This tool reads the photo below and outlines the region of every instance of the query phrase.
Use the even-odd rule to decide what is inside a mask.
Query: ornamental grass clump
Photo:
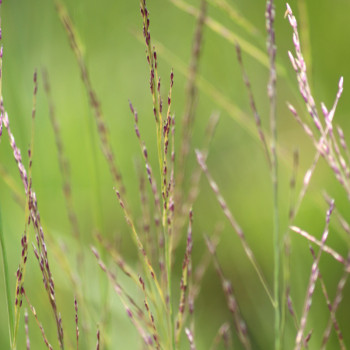
[[[0,218],[0,238],[9,330],[8,343],[11,349],[117,349],[116,337],[125,349],[136,344],[142,349],[255,349],[259,348],[290,349],[306,349],[347,348],[346,323],[338,314],[342,299],[346,297],[346,284],[350,271],[350,254],[332,247],[335,230],[344,232],[345,240],[349,244],[350,225],[336,205],[334,197],[324,193],[325,221],[322,231],[311,230],[298,220],[319,162],[323,159],[349,200],[350,196],[350,154],[343,128],[334,125],[336,110],[343,92],[344,78],[339,79],[337,92],[331,108],[321,102],[319,112],[308,76],[308,67],[303,55],[297,19],[287,3],[285,15],[292,30],[293,53],[288,51],[291,67],[283,67],[278,60],[275,28],[276,14],[274,0],[267,0],[265,9],[266,53],[216,19],[217,13],[224,12],[237,27],[255,38],[262,37],[252,23],[245,18],[226,0],[201,0],[197,8],[182,0],[169,0],[175,7],[196,18],[190,60],[187,71],[183,114],[175,117],[178,75],[182,66],[163,45],[154,40],[151,14],[145,0],[140,0],[140,19],[147,71],[147,81],[151,107],[146,117],[135,98],[128,100],[128,121],[132,120],[140,153],[136,168],[138,182],[130,189],[126,169],[120,166],[122,152],[115,151],[111,120],[103,113],[101,97],[94,83],[74,22],[62,0],[54,0],[55,8],[74,55],[94,122],[98,146],[113,184],[108,189],[125,221],[112,220],[117,234],[108,234],[100,225],[84,232],[75,198],[77,188],[72,173],[77,164],[70,162],[70,146],[66,144],[49,74],[45,68],[34,74],[30,142],[25,158],[18,145],[12,115],[7,111],[0,79],[0,135],[3,145],[6,136],[18,170],[22,188],[18,190],[11,173],[0,168],[1,175],[24,214],[23,232],[20,237],[18,270],[11,271],[5,242],[8,229]],[[222,185],[210,156],[221,112],[208,113],[208,123],[199,146],[195,136],[202,94],[207,94],[224,111],[243,126],[259,142],[269,177],[269,198],[265,198],[269,224],[259,228],[262,241],[239,216],[230,200],[230,191]],[[42,85],[48,104],[48,117],[52,127],[61,179],[61,191],[71,234],[68,240],[51,230],[39,213],[39,204],[44,206],[34,190],[38,186],[33,169],[38,166],[35,155],[38,91]],[[201,75],[201,63],[205,56],[204,46],[207,28],[225,40],[236,54],[236,61],[251,113],[251,118]],[[288,152],[279,137],[278,80],[292,70],[297,82],[293,89],[301,95],[301,102],[286,102],[288,111],[312,143],[316,151],[311,164],[300,177],[300,152]],[[292,264],[295,247],[294,232],[309,242],[310,260],[304,267],[304,280],[298,284],[292,276],[301,272]],[[261,113],[249,59],[268,70],[264,84],[265,112]],[[324,267],[329,257],[342,272],[336,284],[330,286]],[[257,248],[257,238],[272,255],[267,269]],[[34,276],[30,259],[38,263],[42,284],[33,286]],[[155,126],[154,145],[150,144],[142,120]],[[114,321],[118,325],[126,318],[133,331],[115,333]],[[162,81],[160,65],[163,59],[175,62]],[[288,173],[290,198],[284,199],[282,172]],[[209,306],[219,300],[223,306],[219,321]],[[134,258],[124,250],[122,238],[133,245]],[[327,308],[326,322],[318,321],[318,311]],[[197,201],[211,209],[203,215],[197,208]],[[43,308],[35,306],[36,294],[43,295]],[[228,262],[220,247],[222,242],[230,252]],[[0,77],[3,69],[3,47],[0,49]],[[97,202],[95,209],[108,211],[104,204]],[[252,204],[238,197],[239,206]],[[136,187],[139,199],[130,198]],[[252,212],[250,220],[254,221],[259,213]],[[224,242],[231,234],[232,246]],[[214,228],[213,233],[205,226],[209,222]],[[235,278],[233,271],[237,271],[242,279]],[[130,339],[136,333],[140,341]],[[46,310],[51,314],[44,322]],[[291,153],[292,165],[286,160]],[[233,158],[237,170],[239,161]],[[7,209],[2,205],[0,214]],[[15,284],[10,277],[15,274]]]

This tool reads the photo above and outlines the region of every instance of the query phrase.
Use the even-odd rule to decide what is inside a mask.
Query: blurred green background
[[[27,165],[27,150],[30,144],[33,77],[34,70],[38,69],[39,81],[33,163],[33,186],[37,195],[39,210],[48,236],[61,246],[75,271],[75,251],[84,250],[88,259],[82,284],[89,303],[90,316],[80,313],[80,319],[87,317],[88,329],[81,329],[82,349],[95,348],[97,323],[107,322],[103,335],[106,349],[139,349],[141,342],[113,291],[109,290],[107,320],[100,320],[105,306],[101,304],[106,282],[89,250],[95,230],[112,241],[116,237],[126,260],[137,269],[137,256],[113,189],[114,184],[102,155],[93,117],[78,66],[52,1],[34,0],[4,1],[1,8],[2,43],[4,47],[3,70],[3,95],[5,108],[9,115],[12,130]],[[221,118],[210,149],[208,166],[224,195],[230,208],[243,228],[271,286],[273,273],[272,226],[272,190],[268,168],[255,128],[234,47],[229,41],[205,27],[199,74],[228,101],[242,110],[248,122],[240,122],[237,114],[222,104],[220,99],[200,89],[192,145],[199,149],[203,142],[205,128],[212,111],[220,111]],[[76,0],[65,2],[78,33],[94,89],[98,94],[111,136],[111,140],[127,189],[129,203],[135,218],[140,216],[138,178],[135,163],[142,159],[128,102],[132,101],[139,113],[140,129],[148,148],[153,169],[157,169],[155,130],[144,43],[137,39],[143,30],[138,1]],[[350,91],[347,84],[350,74],[349,58],[350,2],[343,0],[300,1],[290,1],[297,19],[303,18],[302,40],[310,43],[308,60],[311,86],[317,103],[324,101],[329,108],[333,104],[340,76],[344,76],[344,91],[335,118],[349,136]],[[235,234],[231,229],[205,179],[202,180],[200,195],[194,207],[194,265],[206,250],[202,233],[211,234],[219,222],[225,224],[217,255],[227,277],[231,279],[254,349],[268,349],[273,347],[273,310]],[[276,35],[278,55],[277,60],[283,71],[278,80],[278,142],[281,152],[279,177],[281,234],[287,231],[293,149],[300,151],[300,166],[296,190],[301,188],[303,175],[311,163],[316,150],[287,110],[286,101],[294,103],[304,118],[308,117],[297,90],[296,80],[288,59],[287,50],[292,50],[291,28],[284,18],[285,2],[276,0]],[[167,50],[159,50],[159,71],[162,78],[162,93],[166,96],[169,83],[170,69],[174,69],[173,111],[177,119],[177,145],[180,138],[181,117],[184,109],[186,79],[181,69],[189,64],[196,20],[166,0],[147,1],[151,19],[151,36]],[[322,233],[327,205],[321,196],[325,189],[336,201],[337,208],[349,220],[349,201],[327,165],[320,160],[310,188],[294,223],[319,238]],[[221,323],[231,319],[218,276],[211,265],[204,279],[202,292],[196,304],[196,343],[198,349],[208,349]],[[73,242],[65,205],[54,137],[48,114],[48,104],[42,85],[41,68],[47,68],[66,154],[71,166],[73,197],[83,238],[83,246],[79,247]],[[13,293],[15,289],[15,273],[20,260],[20,240],[24,227],[24,211],[16,202],[8,185],[2,180],[0,184],[0,200]],[[230,4],[257,29],[256,34],[247,33],[223,11],[209,3],[208,14],[265,53],[265,2],[253,0],[228,0]],[[25,287],[52,344],[57,349],[56,330],[35,257],[30,247]],[[48,249],[55,280],[58,306],[62,313],[67,345],[74,344],[74,291],[64,269],[56,258],[49,244]],[[292,234],[292,293],[296,311],[300,316],[312,262],[307,241]],[[267,89],[268,69],[243,51],[243,58],[264,127],[269,129]],[[317,286],[308,326],[313,332],[309,348],[317,349],[329,316],[324,297]],[[324,255],[321,262],[321,270],[332,299],[343,268],[329,257]],[[0,146],[1,165],[21,190],[22,186],[5,131]],[[0,349],[9,348],[4,281],[0,278]],[[328,243],[345,257],[349,242],[336,224],[332,224]],[[349,288],[345,287],[343,304],[337,315],[348,345],[350,341],[348,332]],[[33,349],[45,349],[38,327],[30,314],[29,331]],[[285,349],[292,348],[295,335],[292,319],[288,318],[286,326]],[[180,277],[184,243],[179,247],[174,290]],[[21,318],[18,349],[25,349],[23,317]],[[196,165],[193,151],[188,162],[189,175]],[[334,337],[329,348],[336,348],[338,340]],[[187,0],[198,9],[199,1]],[[185,340],[182,348],[189,348]]]

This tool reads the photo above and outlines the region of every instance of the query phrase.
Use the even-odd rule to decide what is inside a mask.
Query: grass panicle
[[[158,70],[157,53],[152,45],[150,30],[150,23],[149,12],[146,5],[146,0],[140,0],[140,6],[141,14],[143,21],[143,34],[145,41],[146,47],[147,61],[149,66],[150,74],[150,89],[152,97],[153,105],[153,112],[156,124],[157,138],[158,155],[159,167],[160,172],[162,181],[163,182],[162,166],[163,164],[162,141],[163,122],[162,111],[162,99],[160,93],[160,86],[161,84],[160,79],[158,76]]]
[[[24,278],[25,266],[27,259],[28,244],[27,235],[27,225],[32,224],[36,233],[36,246],[33,245],[35,255],[38,261],[43,277],[43,281],[55,319],[60,348],[64,350],[62,321],[57,309],[55,294],[55,288],[50,268],[44,234],[38,209],[36,195],[32,189],[31,172],[32,163],[31,158],[32,152],[29,151],[29,177],[22,160],[21,151],[17,146],[13,135],[10,128],[10,122],[6,111],[4,123],[8,133],[15,160],[17,164],[27,198],[28,203],[25,210],[29,213],[25,221],[25,229],[23,237],[21,241],[22,249],[22,258],[17,273],[15,304],[15,322],[13,346],[16,344],[16,338],[19,321],[20,309],[22,305],[22,293]],[[36,85],[36,74],[34,81]],[[36,86],[34,89],[36,96]],[[32,115],[36,115],[34,111]]]

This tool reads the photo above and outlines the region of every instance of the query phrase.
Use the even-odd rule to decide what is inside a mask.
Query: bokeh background
[[[137,269],[137,255],[113,189],[114,185],[102,154],[92,113],[76,61],[52,1],[34,0],[3,1],[1,8],[2,43],[4,47],[3,70],[3,95],[5,108],[9,115],[11,126],[26,165],[31,133],[31,114],[33,94],[33,73],[37,69],[39,82],[33,163],[33,183],[46,233],[56,244],[48,249],[55,280],[58,306],[61,311],[68,345],[74,343],[74,291],[64,268],[53,252],[61,247],[76,271],[75,252],[82,249],[88,256],[82,286],[89,302],[89,317],[81,311],[80,318],[88,317],[89,328],[81,330],[82,348],[95,348],[97,325],[104,322],[104,349],[139,349],[141,342],[114,292],[108,289],[106,282],[89,250],[90,244],[95,244],[94,233],[98,229],[104,237],[117,242],[127,261]],[[270,284],[273,276],[272,211],[272,190],[269,173],[263,151],[258,139],[233,44],[206,26],[198,75],[216,89],[222,100],[200,88],[192,143],[195,149],[202,146],[206,126],[212,111],[218,111],[221,117],[210,150],[208,165],[235,216],[244,230]],[[139,113],[140,127],[155,169],[157,165],[154,121],[144,43],[139,38],[143,30],[138,1],[80,0],[66,1],[66,5],[78,33],[93,86],[99,97],[111,136],[111,140],[128,192],[128,201],[135,217],[140,215],[138,177],[135,164],[142,158],[135,134],[128,101],[132,101]],[[302,35],[314,95],[318,105],[322,100],[330,107],[334,100],[340,76],[344,76],[344,91],[335,118],[349,136],[350,90],[347,83],[350,78],[349,23],[350,3],[344,0],[322,0],[305,2],[301,0],[290,2],[296,16],[302,20]],[[273,310],[235,234],[226,220],[207,182],[203,178],[200,195],[194,206],[194,265],[206,249],[202,233],[211,235],[218,223],[224,226],[217,255],[227,277],[231,279],[243,316],[246,320],[254,349],[268,349],[273,347]],[[287,231],[293,151],[298,148],[301,157],[296,190],[301,188],[303,175],[311,163],[316,150],[288,111],[286,101],[294,103],[306,119],[306,111],[298,94],[296,79],[286,54],[292,47],[291,27],[284,17],[285,2],[278,0],[276,4],[276,36],[280,73],[278,79],[278,144],[280,149],[279,188],[281,234]],[[151,19],[151,32],[156,48],[159,41],[159,69],[166,97],[171,68],[174,70],[173,110],[177,119],[177,145],[180,138],[181,117],[184,111],[186,78],[184,74],[189,63],[196,20],[176,7],[168,0],[147,1]],[[294,223],[319,238],[322,233],[327,205],[321,196],[324,190],[335,199],[337,208],[349,219],[349,202],[327,165],[320,161],[305,199]],[[196,342],[198,349],[208,349],[220,325],[231,319],[219,279],[211,265],[203,281],[202,292],[196,304]],[[47,69],[66,154],[71,166],[73,197],[83,238],[82,246],[77,247],[73,240],[65,206],[54,136],[48,113],[48,104],[43,88],[41,70]],[[13,197],[13,193],[2,175],[0,183],[0,202],[13,294],[15,290],[15,273],[21,257],[20,240],[24,227],[24,212]],[[227,13],[209,3],[207,14],[265,53],[265,2],[253,0],[228,0],[230,4],[253,25],[256,31],[249,33],[228,17]],[[292,245],[291,291],[297,313],[301,312],[312,262],[307,241],[291,233]],[[30,248],[25,287],[52,344],[57,349],[56,331],[36,260]],[[243,51],[243,58],[264,127],[268,130],[267,68]],[[318,285],[307,329],[314,329],[310,342],[310,349],[317,349],[329,316],[326,304]],[[0,147],[1,168],[21,191],[22,185],[7,137],[4,132]],[[343,268],[324,254],[321,263],[321,270],[332,298]],[[0,349],[9,348],[4,281],[0,278]],[[333,219],[328,244],[346,256],[349,241]],[[346,286],[338,317],[346,342],[350,345],[348,310],[350,305],[349,290]],[[38,327],[30,314],[29,331],[33,349],[45,349]],[[295,335],[292,319],[287,319],[284,349],[292,348]],[[174,270],[174,280],[179,281],[184,247],[182,243],[177,254],[179,267]],[[23,317],[21,319],[18,349],[25,349]],[[192,151],[188,164],[188,175],[196,167],[195,157]],[[242,120],[231,106],[237,106],[244,115]],[[188,0],[189,4],[199,8],[199,1]],[[103,305],[103,293],[107,293],[108,305]],[[338,348],[335,336],[329,348]],[[185,341],[182,348],[189,348]]]

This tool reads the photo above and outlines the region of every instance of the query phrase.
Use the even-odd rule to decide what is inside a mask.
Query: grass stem
[[[281,323],[280,300],[280,249],[279,226],[278,184],[278,162],[277,149],[276,100],[276,85],[277,75],[275,58],[276,60],[275,30],[274,32],[275,7],[273,0],[268,0],[266,6],[266,26],[268,35],[267,44],[267,48],[270,61],[270,74],[267,88],[270,105],[270,119],[271,141],[271,175],[273,190],[273,240],[274,262],[274,288],[274,317],[275,321],[274,325],[275,333],[275,350],[281,349]]]

